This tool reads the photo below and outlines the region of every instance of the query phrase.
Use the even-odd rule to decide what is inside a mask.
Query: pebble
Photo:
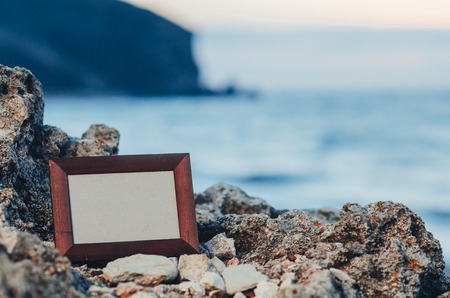
[[[235,247],[234,240],[226,237],[225,233],[220,233],[204,244],[205,247],[208,251],[209,257],[217,257],[223,259],[230,259],[236,256],[236,251]]]
[[[136,254],[132,256],[118,259],[108,263],[106,267],[103,270],[103,277],[112,284],[116,284],[120,282],[125,282],[132,281],[139,285],[148,286],[153,286],[161,283],[174,281],[177,277],[178,273],[175,263],[168,258],[163,256],[153,255]]]
[[[198,255],[192,254],[194,255],[184,255],[180,256],[178,265],[178,269],[180,274],[180,279],[183,280],[200,282],[202,277],[205,272],[212,269],[212,266],[209,259],[206,254],[196,254]]]
[[[258,298],[273,298],[277,296],[278,288],[278,286],[274,283],[270,281],[260,281],[257,286],[254,292],[255,292],[255,297]]]
[[[254,288],[260,281],[264,281],[268,279],[266,276],[256,270],[255,266],[248,264],[239,265],[231,266],[227,267],[222,273],[225,283],[226,292],[231,295],[236,293]]]
[[[207,290],[224,290],[225,288],[225,284],[223,279],[218,273],[209,271],[204,273],[202,279],[200,280],[200,284]]]

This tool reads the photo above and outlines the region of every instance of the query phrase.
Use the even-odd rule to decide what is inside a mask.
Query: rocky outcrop
[[[44,243],[35,236],[27,233],[18,232],[10,228],[0,228],[0,297],[84,297],[90,284],[87,280],[82,278],[71,268],[70,263],[67,258],[59,256],[58,251],[49,244]]]
[[[307,212],[295,210],[287,212],[274,219],[264,214],[242,215],[229,215],[213,220],[199,222],[199,231],[201,242],[206,241],[216,234],[225,233],[227,237],[234,239],[239,262],[254,264],[269,277],[281,280],[285,275],[290,274],[303,295],[339,295],[382,296],[391,297],[397,295],[434,297],[448,290],[449,282],[443,271],[445,266],[439,242],[426,230],[423,221],[404,205],[390,202],[380,202],[363,207],[355,204],[346,204],[340,212],[340,220],[334,223],[327,223],[322,220],[310,216]]]
[[[41,84],[28,70],[21,68],[10,68],[0,65],[0,157],[0,226],[11,226],[23,231],[28,231],[37,235],[44,240],[53,240],[53,225],[49,176],[48,159],[56,157],[97,155],[110,155],[117,152],[119,136],[117,131],[104,125],[91,127],[86,133],[86,139],[71,138],[59,128],[43,125],[43,114],[44,104]]]
[[[40,0],[0,1],[0,64],[25,67],[31,70],[41,81],[45,87],[46,93],[61,93],[65,94],[84,93],[154,95],[163,94],[202,94],[205,90],[200,86],[198,70],[193,58],[191,46],[192,34],[175,24],[149,11],[135,7],[122,1],[112,0]]]
[[[197,220],[215,219],[227,214],[266,214],[272,217],[275,217],[281,212],[276,210],[260,198],[248,196],[243,190],[237,187],[222,183],[218,183],[201,193],[195,195],[195,200],[197,216]]]
[[[440,243],[425,228],[424,222],[404,205],[391,202],[378,202],[364,207],[357,204],[347,204],[337,213],[331,209],[278,211],[261,199],[248,196],[244,191],[236,187],[220,183],[195,196],[201,254],[183,255],[178,258],[146,255],[135,255],[105,263],[78,264],[73,268],[67,259],[59,256],[52,243],[40,240],[52,240],[51,207],[47,161],[51,156],[108,155],[117,152],[119,133],[110,127],[94,125],[79,139],[70,137],[60,129],[42,124],[43,103],[41,85],[29,71],[19,68],[12,69],[0,66],[0,124],[0,190],[1,218],[0,237],[0,297],[78,297],[86,295],[101,297],[200,297],[204,296],[221,297],[419,297],[449,297],[450,280],[444,273],[444,264]]]

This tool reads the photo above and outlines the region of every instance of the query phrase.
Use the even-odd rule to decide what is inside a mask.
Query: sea
[[[339,209],[348,202],[364,205],[379,201],[392,201],[404,204],[423,218],[428,230],[441,242],[446,261],[450,262],[450,91],[325,91],[273,91],[249,95],[189,97],[131,97],[127,96],[105,97],[46,96],[44,123],[62,128],[71,136],[78,137],[92,124],[101,123],[119,129],[120,135],[119,155],[190,152],[192,168],[194,191],[198,193],[219,182],[231,184],[241,188],[250,195],[262,198],[278,209],[299,209],[329,207]]]

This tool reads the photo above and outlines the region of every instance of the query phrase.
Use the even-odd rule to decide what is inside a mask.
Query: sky
[[[448,89],[450,85],[450,0],[233,0],[126,0],[134,5],[151,10],[193,32],[194,36],[193,46],[195,59],[200,70],[201,80],[207,87],[220,88],[228,85],[241,86],[245,89],[265,91],[319,89],[403,89],[407,88],[424,89]]]
[[[403,28],[450,29],[450,1],[445,0],[313,0],[218,0],[127,0],[126,1],[140,7],[147,8],[179,24],[188,29],[196,31],[203,30],[211,30],[235,28],[283,28],[321,26],[354,26],[392,28]]]

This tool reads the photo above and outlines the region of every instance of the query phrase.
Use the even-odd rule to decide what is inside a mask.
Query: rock
[[[182,297],[182,296],[179,292],[179,290],[178,285],[167,285],[161,284],[154,287],[151,289],[157,296],[158,297],[168,297],[173,298],[178,297]],[[136,294],[139,294],[143,292],[140,292]]]
[[[88,294],[93,297],[111,298],[115,297],[114,293],[114,289],[103,286],[92,285],[88,290]]]
[[[271,218],[265,214],[237,215],[226,215],[216,220],[202,221],[198,224],[200,241],[206,241],[218,234],[225,232],[228,238],[234,239],[236,250],[236,254],[241,256],[240,261],[245,263],[248,262],[255,262],[264,264],[270,260],[277,259],[287,255],[294,256],[294,254],[305,252],[301,250],[312,245],[310,238],[314,231],[320,228],[324,223],[312,218],[308,213],[296,210],[287,212],[275,219]]]
[[[302,293],[301,287],[298,285],[291,285],[281,288],[277,295],[278,298],[298,298],[305,297]]]
[[[258,214],[262,213],[274,217],[280,213],[277,211],[262,199],[248,196],[244,191],[237,187],[221,183],[219,183],[209,188],[202,193],[195,195],[195,201],[196,205],[197,217],[200,220],[211,219],[215,219],[227,214]]]
[[[249,264],[239,265],[231,266],[227,267],[222,273],[225,283],[226,292],[231,295],[254,288],[261,281],[267,280],[267,277],[262,274],[256,270],[254,266]]]
[[[332,223],[336,222],[340,219],[339,210],[332,208],[321,208],[317,209],[304,209],[303,211],[307,212],[309,215],[322,221],[328,223]]]
[[[127,282],[131,281],[137,284],[145,286],[153,286],[165,282],[170,282],[176,279],[178,273],[175,263],[168,258],[156,255],[149,255],[137,254],[132,256],[118,259],[107,264],[107,265],[103,270],[103,277],[113,285],[114,285],[120,282]]]
[[[136,293],[129,297],[132,298],[158,298],[158,295],[153,292],[152,292],[141,291]],[[170,296],[173,297],[177,297],[175,296]]]
[[[31,231],[39,235],[46,240],[50,240],[52,233],[51,206],[49,188],[48,167],[42,144],[41,134],[43,118],[43,109],[44,105],[41,85],[30,72],[22,68],[9,68],[0,65],[0,125],[1,129],[0,134],[0,190],[1,226],[14,226],[23,231]]]
[[[97,140],[101,140],[112,149],[112,154],[117,156],[118,152],[118,148],[120,135],[117,129],[115,129],[102,124],[94,124],[89,127],[89,129],[82,135],[82,139]]]
[[[215,272],[208,271],[203,274],[203,275],[200,281],[200,283],[203,287],[204,288],[209,291],[214,290],[224,290],[225,288],[224,280],[223,279],[219,274]]]
[[[225,233],[220,233],[204,244],[204,246],[207,250],[210,257],[214,257],[215,256],[221,259],[230,259],[236,256],[236,252],[234,244],[234,240],[226,237]]]
[[[145,288],[142,286],[138,285],[133,282],[126,282],[124,283],[119,283],[116,288],[114,292],[115,295],[121,297],[121,298],[125,298],[130,296],[138,292],[143,290]]]
[[[184,281],[179,284],[178,287],[180,291],[184,296],[193,297],[201,297],[205,295],[205,291],[204,289],[199,283],[190,281]]]
[[[257,285],[257,286],[254,292],[255,292],[255,297],[258,298],[272,298],[277,297],[278,290],[278,286],[274,283],[269,281],[260,281]]]
[[[99,144],[92,140],[80,142],[92,142],[88,145],[77,145],[75,150],[67,150],[75,146],[69,145],[75,141],[60,129],[55,127],[43,125],[43,110],[44,104],[41,84],[28,70],[21,68],[10,68],[0,65],[0,128],[0,153],[1,157],[0,162],[0,226],[12,226],[22,231],[28,231],[38,235],[42,240],[53,241],[53,219],[52,215],[48,159],[63,156],[108,155],[112,154],[112,149],[105,144]]]
[[[71,270],[69,261],[65,257],[61,257],[56,249],[49,245],[42,242],[34,235],[28,233],[20,232],[10,228],[0,228],[0,297],[84,297],[90,284],[78,276]]]
[[[208,258],[206,254],[193,254],[191,255],[182,255],[179,259],[178,268],[181,280],[184,280],[200,282],[204,273],[211,270],[216,270],[212,263],[210,259]]]
[[[347,275],[343,272],[337,276],[331,270],[321,270],[309,275],[308,280],[304,280],[300,288],[300,293],[302,297],[359,297],[363,296],[355,282],[355,281],[347,276],[343,281],[338,276]],[[338,271],[340,271],[333,268],[330,268]]]
[[[66,157],[89,156],[109,156],[113,154],[113,149],[106,144],[106,143],[99,139],[95,140],[87,139],[82,139],[70,138],[64,145],[62,149],[62,157]]]
[[[214,220],[199,221],[199,234],[202,243],[220,233],[224,233],[235,240],[236,254],[240,256],[241,263],[252,263],[264,269],[268,277],[279,279],[287,272],[294,273],[302,293],[336,293],[366,296],[437,296],[449,290],[449,281],[443,271],[444,267],[442,251],[438,241],[426,230],[423,221],[404,205],[391,202],[378,202],[364,207],[354,204],[346,204],[340,212],[340,220],[334,223],[327,223],[311,216],[306,212],[296,210],[285,212],[277,218],[271,218],[265,214],[237,215],[227,215]],[[291,287],[282,287],[296,290]]]
[[[222,273],[226,266],[221,260],[216,257],[214,257],[211,259],[211,263],[215,270],[213,270],[219,272],[217,273]]]

